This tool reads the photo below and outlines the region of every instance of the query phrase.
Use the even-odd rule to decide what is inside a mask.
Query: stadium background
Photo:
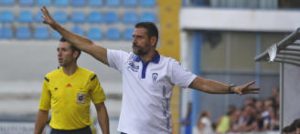
[[[200,111],[207,110],[213,114],[212,121],[216,120],[227,111],[230,104],[241,106],[247,97],[265,98],[271,95],[272,87],[279,87],[279,64],[255,63],[253,58],[272,44],[279,41],[289,33],[297,28],[300,16],[298,9],[300,4],[295,0],[176,0],[169,1],[161,0],[0,0],[0,6],[0,101],[0,133],[31,133],[38,105],[38,101],[44,74],[57,67],[56,48],[58,43],[59,35],[41,23],[41,18],[39,10],[42,5],[47,6],[55,19],[74,32],[86,36],[107,48],[120,49],[127,51],[131,51],[131,34],[135,23],[139,21],[151,21],[157,23],[160,29],[160,37],[159,50],[162,54],[176,58],[188,69],[204,77],[231,83],[241,84],[246,81],[255,80],[261,89],[260,94],[243,96],[229,95],[210,95],[193,91],[189,89],[175,89],[172,102],[173,121],[174,133],[184,133],[185,126],[179,124],[187,114],[187,103],[192,102],[192,125],[195,127]],[[121,78],[119,73],[101,64],[84,53],[79,60],[79,65],[91,69],[97,73],[108,98],[106,103],[109,113],[112,133],[117,133],[116,129],[121,105]],[[286,121],[287,125],[292,121]]]

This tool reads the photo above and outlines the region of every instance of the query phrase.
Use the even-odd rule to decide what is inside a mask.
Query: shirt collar
[[[158,64],[160,60],[160,54],[156,51],[154,56],[153,57],[150,62],[152,62]],[[135,62],[139,62],[142,61],[140,57],[136,55],[135,55],[133,59]]]

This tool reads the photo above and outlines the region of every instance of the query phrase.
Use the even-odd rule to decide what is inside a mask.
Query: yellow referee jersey
[[[43,88],[40,100],[39,110],[51,110],[51,117],[50,126],[55,129],[66,130],[70,130],[79,129],[91,125],[90,116],[90,100],[95,104],[102,103],[105,99],[105,95],[103,90],[96,75],[92,72],[86,69],[79,67],[73,75],[69,76],[64,73],[62,67],[47,74],[43,83]]]

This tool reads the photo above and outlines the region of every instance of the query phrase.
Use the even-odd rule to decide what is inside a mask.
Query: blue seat
[[[38,11],[34,17],[34,21],[37,22],[42,22],[43,20],[42,14],[40,10],[39,13]]]
[[[49,39],[49,31],[47,27],[43,26],[38,26],[37,28],[36,26],[33,34],[33,37],[36,39],[42,40]]]
[[[85,6],[86,4],[86,0],[71,0],[71,5],[76,7]]]
[[[101,13],[96,11],[92,11],[94,12],[90,12],[88,16],[88,19],[87,19],[89,23],[100,23],[104,22],[104,21],[103,17]]]
[[[92,27],[92,29],[91,27],[87,33],[87,37],[90,39],[95,40],[101,40],[102,38],[102,33],[100,29],[98,28],[96,28]]]
[[[69,5],[69,1],[67,0],[54,0],[54,4],[53,2],[54,6],[56,6],[65,7]]]
[[[107,0],[106,3],[107,6],[116,7],[116,6],[120,6],[120,0]]]
[[[73,32],[79,35],[84,35],[84,31],[81,27],[77,26],[75,26],[70,30]]]
[[[116,12],[114,12],[110,11],[106,13],[105,16],[105,22],[111,24],[109,23],[114,23],[118,22],[118,16]]]
[[[156,22],[156,15],[154,13],[150,12],[144,12],[143,14],[142,12],[141,19],[140,21],[147,22]]]
[[[0,39],[12,39],[13,37],[13,30],[11,28],[7,27],[3,27],[1,28],[0,26]]]
[[[94,7],[98,7],[103,5],[103,0],[89,0],[88,5]]]
[[[119,40],[121,36],[119,29],[115,28],[109,28],[106,33],[106,38],[110,40]]]
[[[127,24],[134,24],[138,22],[138,15],[134,12],[127,12],[123,14],[123,22]]]
[[[54,31],[52,31],[51,34],[52,39],[56,39],[57,40],[61,38],[61,36],[58,32]]]
[[[16,38],[19,39],[24,40],[32,38],[31,37],[31,32],[29,28],[27,27],[18,27],[16,30]]]
[[[133,28],[128,28],[124,30],[123,34],[123,38],[126,40],[132,40],[133,39],[132,35],[134,30]]]
[[[0,0],[0,6],[10,6],[15,4],[15,0]]]
[[[78,11],[74,11],[73,13],[72,11],[71,17],[71,21],[75,23],[84,23],[86,18],[85,19],[85,14],[82,12]]]
[[[19,22],[24,23],[28,23],[33,22],[33,16],[31,11],[25,10],[27,11],[21,11],[19,14],[19,19],[18,17]]]
[[[143,7],[154,7],[156,4],[156,0],[140,0],[140,5]]]
[[[4,10],[6,11],[1,11],[0,14],[0,22],[7,22],[7,23],[15,21],[14,20],[14,16],[13,12],[12,12],[8,10]]]
[[[47,6],[51,5],[51,0],[37,0],[36,2],[38,6]]]
[[[34,0],[19,0],[20,7],[21,6],[33,6],[34,4]]]
[[[130,7],[134,7],[138,5],[138,4],[137,0],[124,0],[123,3],[124,6]]]
[[[57,11],[53,14],[53,18],[60,23],[66,23],[68,21],[68,17],[66,13],[62,11]]]

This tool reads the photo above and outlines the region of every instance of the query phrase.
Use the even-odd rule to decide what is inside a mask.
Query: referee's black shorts
[[[53,129],[52,127],[51,132],[50,134],[92,134],[91,129],[89,126],[79,129],[73,130],[61,130]]]

